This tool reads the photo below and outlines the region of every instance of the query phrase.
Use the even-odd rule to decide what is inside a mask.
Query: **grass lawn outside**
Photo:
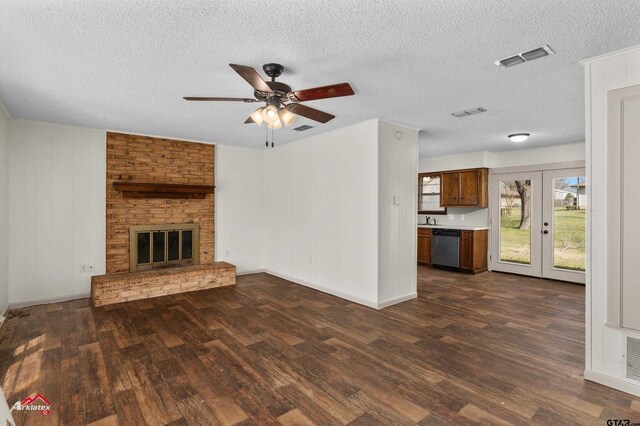
[[[568,210],[563,207],[556,207],[554,214],[554,268],[584,271],[586,262],[585,253],[585,220],[586,210]],[[500,257],[501,261],[525,264],[529,264],[531,258],[530,247],[531,235],[530,230],[522,230],[518,229],[520,221],[520,208],[513,207],[511,215],[501,217],[501,232]]]

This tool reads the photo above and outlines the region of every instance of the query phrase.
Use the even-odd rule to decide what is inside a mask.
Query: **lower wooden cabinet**
[[[431,250],[432,230],[428,228],[418,228],[417,241],[417,259],[418,263],[427,264],[431,264]]]
[[[474,231],[461,231],[460,242],[460,268],[462,271],[476,273],[487,271],[488,267],[488,230],[476,230]]]
[[[465,272],[478,273],[483,272],[488,270],[488,230],[476,230],[474,231],[461,231],[460,238],[460,270]],[[417,261],[421,264],[431,264],[432,260],[432,250],[431,246],[432,238],[432,229],[428,228],[418,228],[417,235]]]

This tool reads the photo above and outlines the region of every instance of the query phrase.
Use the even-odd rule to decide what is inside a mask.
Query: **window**
[[[418,214],[446,214],[447,212],[446,208],[440,206],[441,173],[424,173],[419,174],[418,197]]]

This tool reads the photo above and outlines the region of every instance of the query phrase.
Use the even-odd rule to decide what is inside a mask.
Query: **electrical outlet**
[[[80,273],[84,273],[87,272],[87,265],[85,264],[80,264],[79,267],[79,271]]]
[[[463,214],[460,215],[460,220],[463,221],[465,220],[465,215]]]
[[[228,249],[226,252],[226,257],[229,258],[230,256],[230,252]]]
[[[453,214],[448,214],[448,220],[455,220],[455,215]]]

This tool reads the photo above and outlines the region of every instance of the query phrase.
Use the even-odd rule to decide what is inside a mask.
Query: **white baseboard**
[[[21,308],[39,305],[46,304],[57,303],[86,298],[90,298],[90,292],[82,293],[55,298],[38,300],[17,302],[15,303],[10,303],[8,309],[12,309]]]
[[[264,272],[269,274],[303,286],[307,287],[335,296],[369,307],[376,309],[379,309],[378,304],[375,302],[363,299],[344,293],[331,289],[311,283],[281,274],[270,270],[265,270]]]
[[[594,382],[619,390],[636,396],[640,396],[640,385],[635,384],[622,378],[615,377],[605,374],[585,369],[584,374],[584,379]]]
[[[378,302],[377,307],[378,305],[378,309],[380,309],[393,305],[400,303],[417,298],[417,292],[414,292],[409,294],[395,298],[382,302]]]
[[[250,275],[254,274],[263,273],[267,272],[263,269],[258,269],[256,270],[251,270],[236,272],[236,276]]]

